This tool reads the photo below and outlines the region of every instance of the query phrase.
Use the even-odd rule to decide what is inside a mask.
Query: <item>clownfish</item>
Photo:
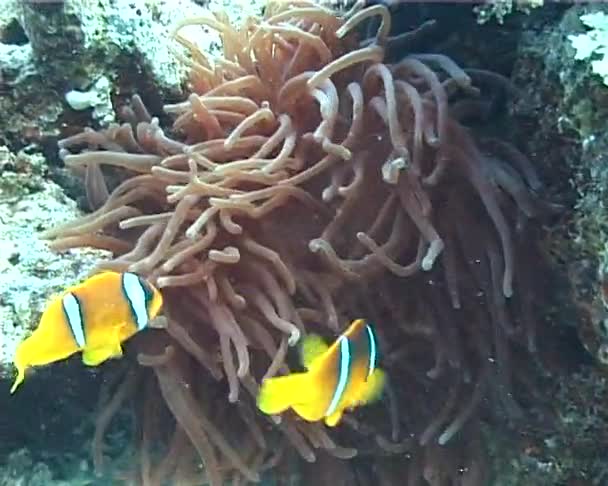
[[[43,313],[38,326],[17,348],[14,359],[14,363],[18,373],[10,392],[14,393],[17,388],[25,379],[25,371],[28,367],[49,364],[66,358],[81,350],[83,362],[89,366],[96,366],[110,358],[122,356],[121,343],[139,331],[143,330],[158,313],[162,305],[162,297],[159,291],[147,281],[132,273],[103,272],[95,275],[83,282],[66,290],[51,301]]]
[[[377,341],[373,328],[363,319],[354,320],[330,347],[318,335],[310,335],[303,339],[301,350],[301,360],[307,371],[263,380],[257,399],[257,406],[265,414],[275,415],[291,408],[303,419],[312,422],[324,419],[326,425],[333,427],[339,423],[345,410],[371,402],[380,397],[385,383],[385,373],[377,367]]]

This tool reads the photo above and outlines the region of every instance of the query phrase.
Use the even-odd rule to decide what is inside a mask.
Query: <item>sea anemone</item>
[[[182,21],[173,36],[188,52],[177,54],[191,68],[190,94],[184,102],[164,106],[174,125],[164,128],[136,94],[122,112],[124,122],[99,131],[87,130],[59,142],[64,165],[84,172],[92,213],[46,234],[55,250],[86,246],[110,250],[115,256],[96,268],[138,272],[155,283],[164,293],[164,322],[133,342],[137,358],[108,390],[97,423],[95,458],[100,467],[103,435],[112,417],[129,395],[140,397],[141,443],[139,482],[158,485],[170,477],[201,483],[200,461],[207,481],[220,486],[229,477],[257,481],[264,470],[285,468],[292,450],[309,463],[319,459],[328,471],[346,466],[330,457],[349,458],[364,452],[375,458],[387,485],[396,467],[412,483],[444,484],[440,478],[468,478],[467,484],[484,484],[483,448],[479,443],[476,418],[481,405],[517,418],[522,411],[513,394],[512,349],[534,351],[533,234],[530,221],[549,209],[535,194],[541,187],[530,161],[512,147],[494,140],[477,141],[458,120],[459,113],[470,113],[483,104],[483,94],[472,81],[495,79],[490,73],[463,70],[445,55],[405,53],[395,64],[384,63],[385,51],[404,38],[390,37],[391,18],[386,6],[355,7],[343,16],[306,1],[269,3],[262,19],[250,19],[236,29],[223,13]],[[261,379],[287,371],[288,351],[304,334],[312,331],[334,337],[352,318],[365,317],[375,324],[381,339],[383,358],[391,383],[386,404],[355,412],[337,434],[286,413],[279,422],[259,414],[254,404]],[[191,24],[216,30],[223,40],[223,57],[212,60],[180,33]],[[360,39],[358,26],[374,16],[381,21],[373,39]],[[121,181],[110,193],[106,181],[108,173]],[[163,443],[164,459],[152,461]]]

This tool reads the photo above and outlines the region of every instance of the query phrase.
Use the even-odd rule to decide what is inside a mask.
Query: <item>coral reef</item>
[[[486,430],[487,442],[490,447],[490,454],[495,457],[494,463],[497,467],[493,486],[515,486],[531,484],[540,486],[567,485],[588,485],[599,486],[605,484],[608,478],[608,470],[601,451],[597,450],[597,444],[606,441],[606,433],[608,425],[608,416],[604,405],[608,391],[606,378],[589,366],[578,371],[556,375],[547,391],[552,398],[558,419],[554,427],[542,432],[529,430],[524,434],[500,437],[490,430]]]
[[[103,466],[102,440],[113,415],[127,398],[140,397],[140,470],[134,474],[145,484],[160,484],[170,476],[176,483],[200,476],[199,460],[210,483],[221,485],[226,477],[257,481],[264,470],[273,469],[277,476],[294,461],[294,450],[306,461],[321,461],[325,475],[354,474],[366,484],[377,470],[384,485],[405,474],[410,482],[486,484],[488,473],[477,421],[482,408],[491,422],[520,419],[525,414],[515,392],[529,389],[526,355],[536,349],[535,289],[542,281],[533,220],[556,209],[537,197],[543,186],[529,161],[513,147],[490,137],[476,141],[458,120],[484,110],[484,88],[504,89],[504,79],[479,69],[466,71],[441,54],[411,54],[394,64],[383,62],[385,51],[401,38],[391,37],[388,9],[379,5],[346,13],[344,18],[311,3],[269,3],[262,19],[250,19],[237,30],[223,13],[179,22],[174,36],[189,52],[179,57],[191,70],[188,101],[164,106],[175,122],[166,128],[136,96],[121,111],[124,122],[99,131],[87,130],[59,142],[64,163],[84,175],[87,198],[95,212],[46,233],[55,251],[84,246],[110,250],[115,256],[96,267],[135,271],[153,280],[163,291],[165,320],[157,329],[135,339],[132,346],[140,366],[130,366],[107,388],[107,399],[97,420],[95,463]],[[280,422],[258,416],[254,403],[259,380],[287,370],[288,349],[306,332],[336,333],[350,318],[367,316],[378,328],[392,385],[386,402],[348,419],[349,429],[334,434],[285,414]],[[212,61],[180,32],[192,24],[218,30],[223,42],[223,58]],[[382,19],[373,38],[359,39],[357,27],[371,16]],[[153,460],[157,441],[167,444],[161,460]],[[352,460],[347,473],[341,460],[358,455],[372,460]]]
[[[577,6],[568,10],[554,28],[536,32],[532,30],[522,40],[514,74],[515,81],[523,87],[522,97],[514,107],[514,114],[531,127],[530,150],[545,154],[542,163],[544,172],[555,181],[554,189],[574,210],[566,214],[563,223],[552,233],[547,246],[561,272],[569,277],[561,292],[563,302],[578,302],[577,317],[563,321],[564,326],[578,326],[582,341],[599,364],[605,363],[606,335],[604,324],[607,309],[605,304],[606,230],[608,223],[604,209],[608,174],[605,169],[606,138],[603,130],[608,114],[606,107],[608,92],[600,77],[595,76],[590,66],[576,59],[575,53],[568,36],[583,29],[580,17],[606,7],[598,6]],[[525,89],[534,85],[536,89]]]
[[[28,144],[39,144],[52,155],[61,127],[91,122],[87,116],[92,115],[98,124],[108,123],[115,118],[111,101],[126,92],[129,97],[134,83],[150,97],[179,96],[186,71],[174,58],[165,39],[168,25],[185,16],[200,15],[204,10],[189,0],[181,0],[173,2],[140,0],[98,1],[67,0],[60,2],[24,2],[9,0],[0,0],[0,108],[5,115],[0,122],[1,143],[17,150]],[[80,91],[93,93],[92,109],[82,113],[72,112],[64,95]],[[213,45],[213,37],[201,34],[195,39],[206,47]]]
[[[604,80],[604,84],[608,85],[608,16],[603,12],[600,11],[580,16],[581,20],[590,30],[583,34],[569,35],[568,38],[576,52],[575,59],[579,60],[596,59],[591,60],[591,65],[593,72],[601,76]]]
[[[606,139],[605,135],[607,90],[588,61],[577,60],[570,36],[586,32],[580,17],[606,10],[603,4],[538,9],[518,25],[520,32],[512,78],[521,93],[510,109],[514,122],[513,138],[526,140],[526,152],[537,156],[538,168],[554,194],[569,210],[562,213],[560,223],[549,230],[543,245],[551,257],[553,276],[551,280],[551,303],[546,309],[545,321],[549,332],[562,342],[559,346],[545,344],[545,392],[556,419],[547,429],[528,430],[524,436],[514,437],[496,450],[496,484],[527,484],[605,484],[606,470],[601,451],[590,444],[605,441],[606,363],[607,336],[604,326],[607,311],[605,302],[606,220]],[[497,446],[503,439],[491,433],[487,443]]]
[[[479,23],[483,24],[495,18],[498,23],[502,24],[505,16],[511,14],[514,10],[526,13],[529,13],[531,8],[532,9],[540,7],[544,4],[544,0],[495,0],[482,2],[482,4],[474,7]]]
[[[7,463],[4,471],[0,472],[0,485],[5,486],[20,484],[26,486],[40,486],[44,485],[55,486],[66,486],[67,483],[62,481],[54,482],[52,474],[47,465],[40,463],[35,463],[26,450],[20,450],[9,455]],[[24,477],[23,471],[29,471]]]

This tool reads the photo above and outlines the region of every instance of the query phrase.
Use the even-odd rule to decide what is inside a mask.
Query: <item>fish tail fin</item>
[[[298,398],[302,391],[306,390],[306,373],[297,373],[289,375],[271,378],[264,380],[260,389],[257,399],[257,406],[263,413],[271,415],[279,414],[298,402]]]

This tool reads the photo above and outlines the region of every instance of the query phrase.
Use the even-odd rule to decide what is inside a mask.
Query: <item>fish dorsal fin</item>
[[[368,378],[357,401],[359,405],[373,402],[380,398],[385,385],[386,379],[385,373],[380,369],[376,368]]]
[[[300,350],[301,360],[303,366],[309,369],[314,361],[326,352],[330,348],[320,335],[310,334],[303,339]]]

